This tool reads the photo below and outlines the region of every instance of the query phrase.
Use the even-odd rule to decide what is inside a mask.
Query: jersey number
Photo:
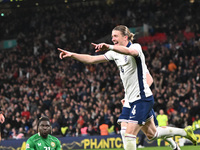
[[[50,150],[50,147],[44,147],[45,150]]]
[[[135,104],[132,110],[132,114],[135,115],[136,113],[136,106]]]

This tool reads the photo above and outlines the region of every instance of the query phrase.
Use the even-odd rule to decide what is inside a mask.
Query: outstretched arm
[[[71,52],[58,48],[59,51],[61,51],[60,56],[59,54],[60,59],[66,58],[69,57],[77,60],[84,63],[91,64],[99,63],[103,62],[107,62],[106,58],[102,55],[93,56],[86,54],[80,54]]]

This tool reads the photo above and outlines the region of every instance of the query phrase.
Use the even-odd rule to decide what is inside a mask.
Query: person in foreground
[[[51,130],[51,126],[49,118],[44,116],[45,117],[41,117],[38,122],[38,133],[35,134],[28,139],[26,143],[26,150],[61,150],[61,144],[59,140],[55,137],[51,135],[50,136]]]
[[[119,118],[117,122],[121,125],[121,129],[120,132],[121,134],[124,147],[125,150],[126,144],[125,137],[125,133],[127,128],[128,116],[124,116],[123,113],[122,113]],[[169,137],[165,137],[163,136],[162,138],[163,140],[168,142],[173,150],[181,150],[177,143],[171,138]],[[153,81],[153,79],[148,70],[148,68],[146,74],[146,79],[147,83],[149,86],[150,87],[152,85]],[[125,105],[125,99],[122,99],[121,102],[123,106],[127,110],[128,108],[130,112],[131,111],[131,107],[126,103]],[[141,140],[138,146],[138,148],[143,148],[144,146],[143,144],[145,136],[142,132],[142,135]],[[158,130],[159,127],[161,131],[162,129],[162,128],[158,126],[158,122],[156,117],[154,111],[153,112],[154,122]]]
[[[112,31],[112,41],[115,45],[111,45],[104,43],[97,44],[93,43],[92,44],[96,50],[96,52],[108,50],[104,55],[98,55],[94,56],[85,54],[80,54],[71,52],[58,48],[61,52],[59,56],[61,59],[69,57],[75,59],[84,63],[96,63],[107,62],[111,60],[114,60],[120,71],[120,76],[124,87],[125,95],[127,101],[131,108],[131,112],[129,109],[123,108],[122,113],[124,116],[128,118],[127,128],[125,132],[126,150],[136,150],[136,136],[141,129],[145,134],[149,140],[152,140],[166,136],[167,137],[178,135],[185,137],[192,141],[195,146],[197,143],[197,139],[193,132],[191,126],[187,127],[184,129],[170,127],[161,129],[156,128],[153,117],[153,109],[154,99],[151,90],[148,85],[146,79],[146,73],[147,67],[145,63],[145,58],[141,48],[140,44],[136,43],[132,44],[131,42],[133,39],[134,34],[130,32],[130,31],[125,25],[120,25],[115,27]]]

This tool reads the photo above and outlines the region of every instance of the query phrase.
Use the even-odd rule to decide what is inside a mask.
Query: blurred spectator
[[[81,135],[83,136],[87,136],[88,135],[87,130],[88,128],[86,123],[84,123],[81,127]]]
[[[184,119],[184,125],[183,126],[185,127],[189,125],[192,125],[192,121],[193,123],[192,118],[189,113],[186,113]]]
[[[20,139],[24,138],[24,131],[22,127],[20,127],[18,132],[16,136],[15,135],[15,139]]]
[[[93,136],[91,135],[96,135],[97,134],[94,129],[90,121],[88,124],[88,126],[87,131],[88,135]]]
[[[116,123],[113,116],[111,116],[108,124],[108,131],[109,135],[113,135],[116,134],[116,129],[115,125]]]
[[[109,135],[108,130],[108,125],[104,123],[99,126],[100,131],[100,135]]]
[[[81,134],[80,128],[77,127],[75,130],[76,130],[75,133],[76,138],[77,137],[82,135]]]
[[[76,133],[76,129],[72,127],[74,126],[70,125],[69,126],[69,127],[67,131],[66,136],[73,136],[74,137]]]
[[[59,135],[60,133],[60,125],[59,124],[56,116],[55,115],[52,119],[52,124],[51,122],[52,130],[52,135]]]
[[[85,121],[84,122],[83,117],[84,116],[80,115],[77,121],[77,125],[78,124],[82,127],[84,125]]]
[[[192,124],[193,130],[199,130],[200,128],[200,120],[199,115],[196,115],[195,120]]]
[[[200,106],[198,101],[193,101],[193,106],[191,108],[190,114],[192,118],[192,121],[194,121],[197,114],[198,116],[200,113]]]
[[[158,122],[158,126],[162,127],[163,126],[167,126],[168,124],[168,118],[166,114],[165,115],[164,110],[160,109],[159,112],[159,113],[156,118]],[[161,141],[163,139],[157,139],[157,143],[159,147],[161,143]]]
[[[46,116],[51,120],[52,119],[52,115],[50,111],[47,109],[44,111],[45,116]]]
[[[5,128],[3,130],[2,134],[2,138],[7,139],[11,137],[12,131],[11,126],[8,122],[6,125],[5,123]]]
[[[69,115],[69,124],[74,125],[75,124],[77,120],[72,112],[70,112]]]
[[[93,126],[95,131],[99,136],[100,132],[99,126],[100,126],[99,122],[99,118],[96,118],[94,121]]]
[[[174,72],[177,68],[176,64],[171,60],[170,60],[168,65],[168,69],[170,72]]]

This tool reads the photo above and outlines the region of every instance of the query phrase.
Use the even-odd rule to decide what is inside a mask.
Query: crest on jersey
[[[26,144],[26,149],[31,147],[29,145],[29,144]]]
[[[51,146],[54,147],[55,147],[55,143],[53,142],[51,142]]]

